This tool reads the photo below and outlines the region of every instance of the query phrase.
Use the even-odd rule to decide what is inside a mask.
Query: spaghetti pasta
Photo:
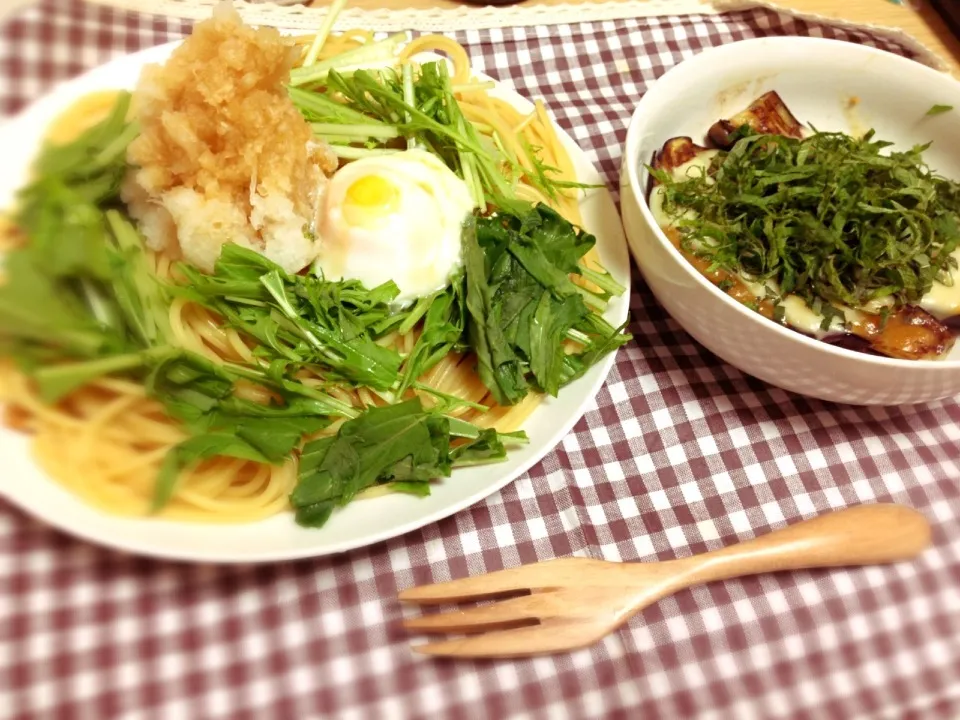
[[[25,376],[7,362],[0,365],[0,399],[4,400],[6,424],[32,434],[34,455],[45,472],[91,504],[111,513],[139,516],[150,512],[154,481],[167,452],[187,435],[138,382],[115,378],[99,379],[73,392],[52,407],[43,403]],[[539,100],[531,113],[522,113],[472,78],[467,51],[452,39],[438,35],[426,35],[409,42],[398,58],[401,63],[424,51],[440,52],[451,59],[458,100],[468,121],[503,145],[503,152],[526,173],[533,173],[536,165],[555,169],[556,180],[576,182],[572,161]],[[268,517],[289,508],[288,497],[296,482],[297,460],[293,457],[277,467],[218,456],[184,472],[169,503],[161,510],[162,517],[209,522],[246,522]],[[533,392],[516,406],[497,407],[476,372],[472,356],[451,353],[419,379],[421,383],[447,395],[490,408],[484,411],[465,405],[451,412],[478,425],[508,432],[519,429],[543,398]],[[180,297],[172,301],[168,314],[173,337],[180,346],[216,362],[255,363],[253,345],[233,328],[224,327],[216,315]],[[551,198],[505,167],[519,198],[547,204],[577,226],[581,221],[576,190],[568,189]],[[105,101],[102,93],[78,105],[53,125],[59,142],[70,139],[65,128],[90,126],[90,113],[102,113]],[[373,32],[354,30],[327,39],[319,56],[324,59],[374,41]],[[374,392],[334,387],[328,392],[358,409],[385,403]],[[151,255],[157,277],[175,283],[175,257],[161,253]],[[407,354],[413,348],[418,330],[381,339]],[[6,222],[0,228],[0,241],[5,248],[20,241],[15,228]],[[241,391],[247,399],[268,403],[270,392],[252,385]],[[320,387],[324,378],[305,369],[296,377],[303,384]],[[314,36],[293,37],[293,43],[306,51]],[[370,497],[382,494],[385,489],[375,487],[363,494]],[[429,407],[434,396],[424,392],[421,399]],[[336,422],[323,433],[335,432],[342,422]]]

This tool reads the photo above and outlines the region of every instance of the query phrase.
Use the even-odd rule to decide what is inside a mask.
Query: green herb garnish
[[[960,185],[933,173],[922,160],[923,145],[904,152],[883,152],[892,144],[875,140],[872,130],[860,139],[840,133],[818,132],[803,140],[771,135],[753,135],[740,139],[730,151],[718,153],[705,173],[677,180],[661,170],[652,171],[663,187],[665,213],[675,218],[685,248],[727,270],[760,281],[775,280],[781,296],[796,294],[812,305],[820,299],[824,309],[833,304],[859,307],[888,296],[897,304],[916,302],[929,291],[934,280],[948,282],[957,262],[951,255],[960,243]]]
[[[577,378],[609,352],[631,340],[631,336],[606,322],[596,310],[604,309],[609,298],[624,291],[610,276],[582,268],[581,259],[595,243],[595,237],[575,228],[555,212],[541,205],[516,214],[504,213],[477,219],[467,227],[464,238],[468,343],[477,355],[478,374],[500,405],[512,405],[523,399],[531,387],[556,396],[559,388]],[[592,292],[570,280],[570,274],[581,276],[599,287]],[[564,340],[573,340],[580,346],[575,353],[565,352]]]
[[[504,147],[497,135],[487,138],[461,112],[445,62],[430,62],[417,66],[406,64],[399,71],[392,68],[377,70],[357,69],[341,72],[331,68],[323,73],[324,86],[318,90],[289,89],[291,99],[312,126],[316,135],[330,143],[334,152],[345,159],[397,152],[394,140],[402,136],[407,139],[407,146],[425,150],[438,156],[465,181],[477,206],[485,207],[488,203],[502,209],[517,208],[513,185],[521,177],[552,200],[564,189],[594,187],[590,185],[556,179],[557,170],[544,164],[533,147],[523,147],[531,170],[525,169],[519,158]],[[292,84],[297,85],[305,72],[315,75],[322,62],[307,70],[291,72]],[[367,147],[357,148],[356,143],[365,143]]]
[[[359,492],[378,484],[391,484],[391,489],[418,495],[429,494],[429,481],[449,476],[453,467],[495,462],[505,458],[504,440],[525,441],[525,435],[501,435],[490,429],[483,430],[424,409],[418,398],[395,405],[370,409],[358,418],[344,423],[335,436],[318,439],[305,445],[300,461],[298,485],[290,496],[299,524],[317,527],[325,523],[335,508],[348,502]],[[470,428],[471,437],[452,445],[452,423]]]
[[[256,339],[260,344],[260,352],[270,360],[280,359],[293,364],[317,367],[328,377],[383,391],[389,390],[398,380],[401,357],[396,351],[375,343],[376,331],[384,321],[396,319],[388,304],[400,293],[393,281],[369,290],[356,281],[328,282],[313,276],[291,275],[260,254],[234,244],[227,244],[223,248],[212,275],[205,274],[186,264],[179,266],[188,283],[169,290],[218,313],[226,324]]]
[[[925,114],[928,116],[934,116],[948,112],[954,109],[952,105],[934,104]]]

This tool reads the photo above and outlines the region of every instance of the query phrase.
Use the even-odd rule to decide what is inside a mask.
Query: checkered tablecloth
[[[500,493],[442,522],[385,543],[332,558],[252,568],[179,565],[125,556],[71,539],[6,506],[0,506],[0,718],[497,718],[865,718],[960,718],[960,405],[954,400],[911,408],[865,409],[832,405],[796,397],[744,376],[695,344],[660,308],[638,278],[632,303],[634,343],[621,350],[608,382],[572,433],[533,470]],[[748,538],[833,508],[882,500],[904,502],[923,511],[935,525],[935,546],[915,562],[889,567],[782,574],[706,585],[667,598],[591,649],[549,659],[486,662],[436,660],[411,654],[394,597],[399,588],[571,554],[618,560],[664,560]],[[469,32],[458,35],[480,70],[512,81],[523,94],[542,98],[615,186],[626,121],[643,90],[668,68],[705,47],[748,37],[790,34],[830,36],[907,52],[864,33],[834,30],[762,10],[736,14]],[[63,79],[117,55],[179,37],[189,29],[179,22],[123,14],[70,1],[47,0],[0,25],[0,106],[9,114]]]

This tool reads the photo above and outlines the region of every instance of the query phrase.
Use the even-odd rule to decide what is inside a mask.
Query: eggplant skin
[[[829,345],[843,349],[875,356],[882,356],[867,339],[845,332],[839,332],[822,338],[821,341]]]
[[[654,160],[654,167],[669,172],[673,171],[693,159],[702,152],[706,152],[709,149],[695,144],[690,137],[684,136],[672,138],[666,141]]]
[[[735,141],[732,136],[742,125],[747,125],[756,132],[763,134],[779,135],[799,139],[803,138],[803,127],[787,107],[777,92],[771,91],[761,96],[742,112],[728,119],[721,119],[709,128],[708,137],[717,147],[727,150],[731,149]]]

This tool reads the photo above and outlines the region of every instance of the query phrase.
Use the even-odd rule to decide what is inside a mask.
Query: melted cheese
[[[677,180],[684,180],[696,177],[706,172],[712,159],[719,152],[715,150],[706,150],[701,152],[692,159],[671,171],[673,178]],[[678,217],[668,217],[663,209],[664,193],[662,185],[656,185],[650,194],[649,205],[651,212],[659,225],[664,228],[672,227],[678,219],[695,219],[696,213],[692,210],[688,210]],[[712,178],[708,178],[708,182],[713,182]]]
[[[845,306],[835,306],[844,314],[844,321],[838,316],[833,317],[827,330],[823,329],[824,315],[816,312],[801,298],[795,295],[789,295],[781,299],[786,324],[801,332],[819,338],[845,331],[845,323],[861,322],[866,318],[863,311],[875,313],[892,303],[889,298],[874,302],[860,310]],[[960,314],[960,273],[954,270],[952,283],[948,285],[935,281],[931,289],[917,304],[936,318],[941,320]],[[690,219],[696,216],[693,210],[688,210],[680,217],[667,216],[663,206],[663,187],[658,185],[654,187],[650,195],[649,207],[657,223],[664,229],[675,227],[678,219]],[[671,174],[676,180],[683,180],[692,176],[695,171],[705,171],[718,150],[705,150],[692,159],[673,170]],[[772,280],[762,283],[742,274],[738,275],[745,286],[758,300],[779,295],[779,286]],[[960,264],[960,248],[952,254]]]
[[[935,317],[941,320],[960,314],[960,274],[955,270],[951,274],[952,282],[948,285],[935,280],[930,290],[921,300],[918,305]],[[960,248],[951,254],[960,264]]]

